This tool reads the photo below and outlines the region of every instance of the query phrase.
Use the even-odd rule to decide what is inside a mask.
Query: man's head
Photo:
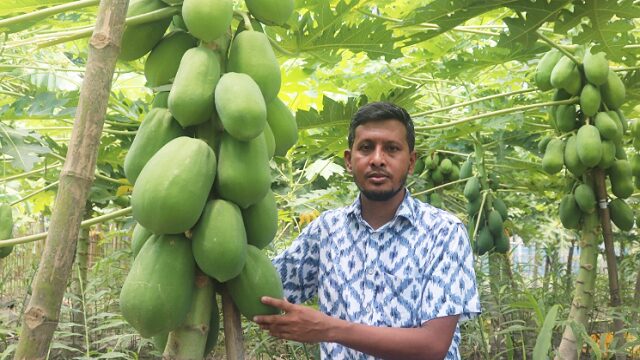
[[[413,171],[416,157],[414,149],[415,137],[412,120],[409,115],[404,109],[389,103],[372,103],[361,107],[352,120],[349,133],[349,149],[344,153],[347,170],[352,174],[355,182],[364,197],[373,201],[386,201],[403,195],[402,191],[409,173]]]
[[[407,142],[410,151],[414,151],[415,141],[415,133],[413,121],[407,111],[403,108],[388,102],[373,102],[360,107],[352,119],[349,129],[348,140],[349,149],[352,149],[355,137],[355,129],[360,125],[372,121],[377,121],[394,119],[399,121],[405,126]]]

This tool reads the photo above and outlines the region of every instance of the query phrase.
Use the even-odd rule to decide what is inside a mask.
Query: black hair
[[[351,149],[353,145],[355,137],[355,131],[357,127],[367,122],[376,121],[390,120],[394,119],[399,121],[405,126],[408,146],[410,151],[414,151],[415,141],[415,133],[413,121],[408,113],[404,108],[388,102],[372,102],[360,107],[353,117],[350,124],[348,138],[349,149]]]

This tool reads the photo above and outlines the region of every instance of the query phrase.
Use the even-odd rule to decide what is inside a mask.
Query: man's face
[[[377,201],[385,201],[391,199],[403,189],[408,174],[413,172],[416,156],[414,151],[410,151],[407,141],[405,127],[399,120],[391,119],[392,120],[370,121],[356,127],[354,140],[352,148],[344,153],[346,169],[353,175],[356,184],[364,196],[370,200]]]

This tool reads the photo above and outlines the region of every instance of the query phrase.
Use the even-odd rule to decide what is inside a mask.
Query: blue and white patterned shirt
[[[411,197],[408,192],[392,220],[374,231],[362,218],[359,197],[352,205],[325,212],[304,229],[291,246],[272,261],[282,277],[285,296],[291,303],[301,303],[317,294],[320,311],[347,321],[385,327],[418,327],[430,319],[460,314],[460,321],[477,316],[481,310],[476,284],[472,252],[464,225],[453,215]],[[321,343],[322,359],[376,359],[336,343]],[[459,359],[460,330],[457,325],[446,359]]]

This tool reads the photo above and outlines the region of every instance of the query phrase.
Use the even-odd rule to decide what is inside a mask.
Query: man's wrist
[[[349,329],[353,324],[347,321],[341,319],[328,316],[327,342],[339,342],[343,338],[342,334],[344,334],[349,331]]]

